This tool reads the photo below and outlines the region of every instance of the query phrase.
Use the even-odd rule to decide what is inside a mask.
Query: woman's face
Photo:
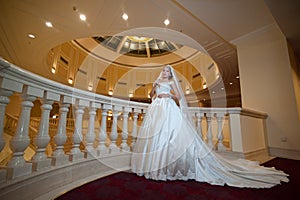
[[[162,73],[162,77],[165,78],[170,78],[171,76],[171,72],[169,68],[168,67],[164,67]]]

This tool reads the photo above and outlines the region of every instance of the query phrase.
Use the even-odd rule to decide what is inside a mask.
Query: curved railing
[[[39,196],[54,188],[60,187],[61,181],[67,184],[84,178],[89,177],[98,178],[94,174],[109,174],[116,170],[130,170],[130,153],[143,116],[147,111],[148,104],[129,101],[101,95],[60,84],[22,69],[1,59],[0,64],[0,151],[0,161],[1,165],[0,172],[1,191],[0,196],[13,198],[18,192],[12,192],[12,188],[17,186],[20,190],[30,186],[29,182],[42,181],[39,177],[43,175],[50,177],[56,177],[56,181],[51,182],[49,187],[42,187],[34,196]],[[198,132],[212,149],[223,151],[244,152],[243,147],[241,122],[243,115],[257,118],[264,121],[266,114],[235,108],[200,108],[189,108],[191,113],[194,117],[194,122]],[[13,116],[6,112],[6,108],[13,94],[19,96],[21,109],[18,116]],[[41,117],[29,117],[36,98],[41,101]],[[59,104],[58,118],[49,118],[53,103]],[[69,119],[67,115],[71,105],[74,112],[74,118]],[[66,180],[63,177],[72,172],[72,178]],[[256,148],[266,148],[263,145]]]

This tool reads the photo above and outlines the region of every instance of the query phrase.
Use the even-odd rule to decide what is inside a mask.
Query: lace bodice
[[[168,82],[163,82],[159,83],[159,85],[156,89],[156,93],[157,95],[162,94],[171,94],[171,88],[172,90],[171,84],[174,82],[172,81]]]

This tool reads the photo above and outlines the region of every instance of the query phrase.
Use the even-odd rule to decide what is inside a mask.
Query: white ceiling
[[[235,78],[238,72],[236,50],[231,41],[269,25],[277,22],[299,56],[300,41],[299,24],[299,1],[293,0],[278,1],[274,0],[159,0],[91,0],[87,1],[75,0],[0,0],[0,56],[9,61],[21,67],[28,69],[38,74],[49,70],[46,60],[48,52],[55,46],[74,39],[103,35],[111,35],[128,33],[140,36],[154,36],[171,41],[187,41],[184,37],[190,37],[197,43],[203,46],[221,68],[225,81]],[[86,22],[79,21],[78,14],[83,13],[88,17]],[[159,31],[142,30],[142,27],[158,27]],[[163,26],[163,21],[168,17],[172,23],[167,27]],[[130,16],[126,23],[121,17],[124,11]],[[45,26],[45,21],[51,21],[54,27],[50,29]],[[222,52],[230,53],[230,58],[222,59]],[[29,33],[36,34],[36,39],[27,38]],[[195,45],[190,43],[184,43],[189,46]],[[272,16],[270,9],[274,15]]]

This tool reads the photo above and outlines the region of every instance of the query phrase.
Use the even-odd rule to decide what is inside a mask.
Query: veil
[[[173,77],[172,78],[176,86],[180,97],[179,102],[179,106],[181,111],[183,115],[183,117],[187,118],[189,122],[192,122],[193,119],[189,112],[188,107],[188,106],[184,93],[180,84],[179,80],[175,71],[171,65],[167,65],[164,67],[169,67],[171,71],[171,73]],[[160,79],[162,76],[162,71],[156,80],[153,84],[158,83]]]

